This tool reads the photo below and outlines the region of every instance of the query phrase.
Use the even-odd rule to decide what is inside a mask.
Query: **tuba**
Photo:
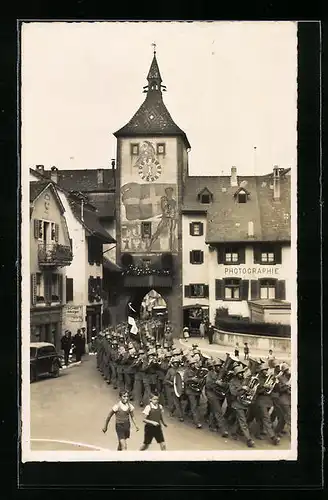
[[[208,368],[202,367],[197,370],[197,374],[195,376],[188,384],[193,391],[200,393],[203,389],[206,382],[206,377],[208,372]]]
[[[255,375],[250,378],[248,383],[247,385],[248,389],[245,393],[240,395],[239,398],[240,402],[246,406],[249,406],[254,400],[257,394],[257,391],[260,384],[258,375]]]

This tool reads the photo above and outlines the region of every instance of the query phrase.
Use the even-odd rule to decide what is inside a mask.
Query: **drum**
[[[184,381],[184,376],[186,369],[179,369],[175,374],[173,383],[174,385],[174,390],[175,394],[179,399],[184,393],[185,384]]]

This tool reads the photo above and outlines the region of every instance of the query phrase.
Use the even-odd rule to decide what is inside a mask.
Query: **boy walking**
[[[163,421],[163,412],[164,414],[163,406],[159,403],[159,399],[157,395],[152,395],[150,399],[150,403],[143,409],[145,427],[144,432],[144,442],[139,451],[147,450],[149,446],[154,438],[159,445],[162,451],[166,450],[166,446],[164,437],[162,429],[162,425],[167,428],[167,424]]]
[[[117,450],[120,451],[127,450],[127,441],[130,437],[130,421],[131,419],[137,432],[139,429],[136,424],[134,418],[134,409],[133,405],[129,401],[129,395],[127,391],[120,392],[120,401],[116,404],[115,404],[107,417],[103,430],[104,433],[106,433],[108,428],[109,422],[115,413],[116,419],[116,432],[118,440],[118,446]]]
[[[248,360],[249,358],[249,348],[248,343],[245,342],[244,345],[244,360]]]

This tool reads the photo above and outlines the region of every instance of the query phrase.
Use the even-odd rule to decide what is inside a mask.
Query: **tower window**
[[[138,156],[139,154],[139,144],[131,144],[130,147],[130,151],[132,156]]]
[[[161,144],[157,144],[157,154],[160,155],[165,155],[165,143],[159,143]]]

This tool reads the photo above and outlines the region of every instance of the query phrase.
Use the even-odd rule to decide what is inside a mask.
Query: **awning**
[[[111,272],[121,272],[122,270],[122,268],[121,267],[114,263],[105,256],[103,256],[103,264],[104,268]]]

